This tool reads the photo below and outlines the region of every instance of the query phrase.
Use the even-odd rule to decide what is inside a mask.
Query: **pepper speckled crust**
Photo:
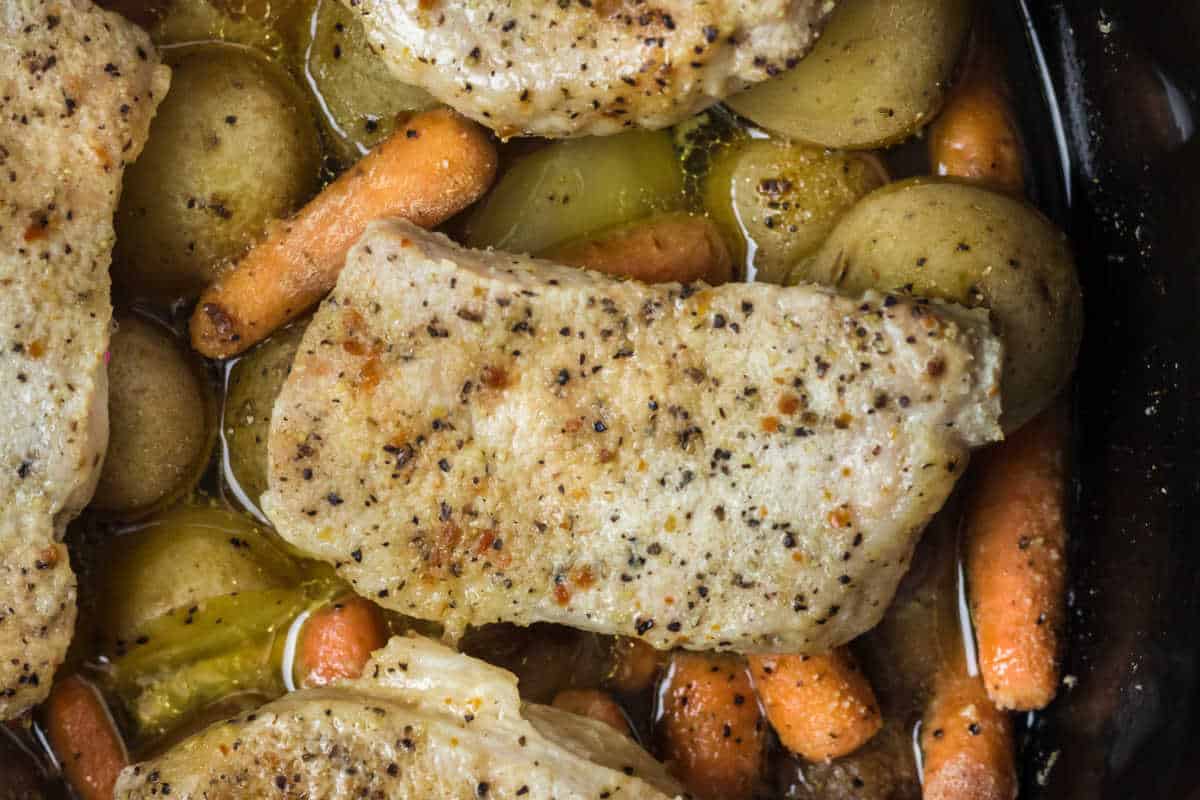
[[[825,651],[873,627],[887,606],[920,532],[964,470],[970,447],[998,439],[1000,344],[988,329],[986,313],[874,295],[854,300],[813,286],[639,284],[505,253],[469,251],[400,220],[375,223],[352,250],[335,290],[312,321],[273,414],[265,510],[283,536],[305,551],[332,563],[357,591],[403,613],[444,623],[452,636],[470,623],[551,621],[594,631],[640,636],[656,647],[804,653]]]
[[[153,760],[125,768],[114,794],[120,800],[167,797],[236,800],[249,797],[319,798],[326,800],[365,798],[472,800],[512,800],[530,798],[665,800],[682,792],[663,767],[629,739],[604,724],[546,706],[520,703],[514,675],[423,638],[395,638],[367,664],[363,678],[343,682],[331,688],[299,691],[248,714],[209,728]]]
[[[792,67],[812,46],[834,4],[831,0],[560,0],[479,0],[467,3],[438,0],[343,0],[363,21],[372,47],[401,80],[424,88],[440,100],[507,137],[520,134],[550,137],[610,134],[632,126],[659,128],[678,122],[729,95]]]
[[[85,0],[0,0],[0,415],[4,419],[0,455],[0,720],[13,717],[46,696],[55,670],[65,654],[75,621],[75,580],[61,536],[66,525],[91,498],[107,443],[107,387],[104,360],[111,316],[108,269],[113,238],[112,222],[124,166],[139,155],[157,104],[166,93],[169,77],[145,34],[119,16],[98,9]]]

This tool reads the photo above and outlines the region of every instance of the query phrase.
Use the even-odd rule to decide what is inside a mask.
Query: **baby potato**
[[[274,403],[290,371],[292,363],[307,324],[302,320],[277,333],[237,362],[230,372],[223,419],[225,445],[228,451],[228,476],[246,496],[242,501],[253,504],[256,511],[260,496],[267,490],[267,442],[271,415]]]
[[[772,132],[828,147],[854,149],[879,147],[904,139],[930,121],[944,99],[945,88],[969,28],[970,4],[965,0],[841,0],[816,46],[798,65],[779,76],[728,99],[726,103],[738,113]]]
[[[188,607],[206,599],[231,594],[290,587],[302,578],[299,567],[246,516],[214,505],[185,503],[152,518],[144,525],[113,540],[102,587],[104,631],[114,639],[130,639],[141,627],[172,609]]]
[[[1074,263],[1065,234],[1030,205],[1008,196],[959,181],[918,178],[886,186],[865,197],[842,218],[820,249],[793,272],[792,280],[826,284],[854,294],[870,289],[948,300],[969,307],[989,307],[993,324],[1005,343],[1001,424],[1007,433],[1015,430],[1048,405],[1065,385],[1074,367],[1082,332],[1082,298]]]
[[[165,327],[133,314],[119,315],[110,341],[109,384],[109,445],[91,507],[123,519],[134,519],[191,490],[208,463],[215,438],[215,401],[198,364]]]
[[[517,253],[540,254],[558,244],[657,213],[678,209],[683,203],[683,174],[669,132],[633,131],[613,136],[562,140],[541,148],[515,162],[467,220],[466,241],[472,247],[491,247]]]
[[[292,213],[316,188],[320,158],[318,134],[305,99],[282,69],[246,47],[213,44],[183,49],[173,62],[172,88],[158,109],[144,153],[127,171],[115,223],[117,235],[113,267],[114,282],[128,295],[162,299],[194,295],[211,282],[227,262],[241,254],[263,231],[270,220]]]
[[[839,218],[858,199],[884,183],[886,179],[882,164],[870,157],[775,141],[748,139],[725,149],[715,160],[704,183],[704,206],[735,245],[738,260],[746,265],[747,274],[767,282],[782,283],[798,260],[816,250]]]
[[[329,138],[344,161],[353,162],[393,132],[401,115],[434,107],[438,102],[421,89],[396,80],[378,56],[370,49],[364,29],[357,15],[335,0],[317,0],[306,28],[303,49],[306,72],[323,111],[321,118]]]

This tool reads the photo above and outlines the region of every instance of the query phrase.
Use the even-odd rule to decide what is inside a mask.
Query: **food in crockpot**
[[[776,78],[728,99],[729,107],[767,130],[799,141],[832,148],[872,148],[896,143],[924,127],[939,109],[969,27],[971,7],[967,0],[841,0],[813,51],[793,69]]]
[[[116,15],[99,10],[84,0],[68,0],[57,11],[40,3],[6,2],[0,9],[0,70],[5,88],[0,93],[0,328],[0,405],[5,419],[0,437],[0,667],[0,721],[15,718],[45,698],[69,644],[76,617],[76,581],[62,537],[65,527],[89,501],[99,476],[107,441],[107,399],[104,356],[108,347],[111,312],[106,271],[113,239],[112,220],[125,164],[141,152],[155,107],[167,91],[168,77],[146,35]]]
[[[320,193],[294,217],[274,224],[267,237],[199,298],[190,326],[193,347],[208,357],[226,357],[240,353],[286,323],[306,313],[334,284],[348,249],[374,219],[399,216],[425,226],[436,226],[472,203],[488,189],[495,175],[496,161],[494,148],[475,125],[447,111],[431,111],[413,118]]]
[[[510,252],[539,254],[555,246],[660,212],[675,210],[683,204],[683,172],[674,154],[671,137],[664,132],[635,131],[608,137],[553,143],[517,160],[505,171],[498,183],[466,221],[466,242],[473,247],[492,247]]]
[[[843,643],[876,623],[906,566],[916,534],[949,495],[971,448],[998,438],[1000,346],[982,313],[922,304],[888,295],[841,296],[821,288],[732,283],[711,289],[630,282],[499,252],[470,251],[403,220],[375,224],[350,252],[333,296],[314,316],[274,412],[270,441],[270,477],[262,508],[283,537],[309,555],[335,564],[341,576],[388,608],[445,624],[451,633],[485,622],[563,622],[594,631],[638,636],[658,647],[819,652]]]
[[[1073,369],[1082,334],[1082,298],[1073,258],[1064,234],[1030,205],[1003,194],[960,182],[919,178],[883,187],[862,200],[843,216],[819,250],[811,257],[800,262],[790,278],[830,285],[849,293],[870,289],[943,299],[971,307],[987,308],[1004,343],[1003,422],[1006,431],[1014,431],[1051,403],[1065,385]]]
[[[704,186],[704,205],[735,243],[740,260],[760,281],[783,283],[796,263],[817,249],[840,217],[863,196],[886,182],[886,174],[877,159],[772,140],[748,139],[726,147],[710,167]]]
[[[302,37],[305,75],[323,112],[321,116],[329,139],[342,159],[350,164],[392,134],[398,124],[413,112],[423,111],[437,104],[424,90],[403,83],[392,75],[379,57],[370,48],[358,14],[336,0],[316,0],[310,16],[301,19],[305,30]]]
[[[249,48],[225,44],[205,44],[172,55],[173,89],[158,111],[145,154],[130,167],[116,219],[117,242],[114,254],[114,280],[126,295],[168,299],[181,295],[194,297],[261,236],[270,220],[290,214],[316,190],[320,157],[317,130],[307,102],[283,69]]]
[[[768,0],[764,2],[717,3],[665,0],[654,5],[550,2],[528,7],[501,0],[442,5],[435,9],[416,2],[396,3],[385,0],[359,0],[354,5],[379,56],[403,82],[415,85],[503,136],[533,135],[551,138],[614,133],[634,127],[661,128],[680,121],[740,89],[794,66],[813,44],[832,3],[825,0]]]
[[[134,519],[189,492],[206,468],[215,438],[215,404],[206,375],[183,345],[164,326],[130,313],[117,316],[109,350],[109,439],[107,455],[91,506],[123,519]]]

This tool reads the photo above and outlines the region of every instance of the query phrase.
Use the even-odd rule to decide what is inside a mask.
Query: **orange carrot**
[[[43,716],[47,737],[68,783],[82,800],[109,800],[120,772],[129,762],[127,751],[113,719],[100,693],[90,682],[77,674],[56,681],[43,708]]]
[[[656,650],[645,642],[631,637],[617,637],[613,643],[610,657],[612,661],[604,681],[607,686],[616,691],[626,693],[634,693],[642,691],[650,687],[658,673],[666,654]]]
[[[681,213],[660,216],[623,226],[595,237],[557,247],[546,256],[560,263],[587,268],[610,274],[630,277],[647,283],[703,281],[711,285],[723,284],[732,278],[732,257],[715,224],[707,218]]]
[[[920,740],[923,754],[923,800],[1013,800],[1017,794],[1012,723],[1007,714],[997,709],[989,699],[980,678],[967,673],[964,658],[949,658],[934,681],[934,694],[922,723]]]
[[[863,745],[877,733],[882,725],[882,718],[873,689],[850,652],[843,647],[826,654],[809,656],[799,655],[751,656],[749,660],[756,690],[770,722],[785,747],[812,761],[826,760],[846,755]]]
[[[340,679],[359,678],[372,652],[386,644],[387,638],[386,624],[378,607],[362,597],[352,597],[332,604],[312,614],[304,624],[297,650],[297,683],[309,687],[326,685]]]
[[[989,697],[1002,709],[1030,710],[1044,707],[1054,697],[1058,683],[1058,660],[1065,617],[1066,547],[1065,505],[1066,501],[1065,450],[1068,428],[1066,408],[1059,402],[978,460],[975,488],[969,502],[966,524],[965,554],[971,613],[978,642],[980,666]]]
[[[705,800],[741,800],[752,796],[763,771],[767,728],[756,702],[748,670],[741,659],[731,656],[680,652],[673,655],[660,692],[661,702],[659,728],[666,760],[673,773],[695,797]]]
[[[555,697],[551,705],[557,708],[605,723],[626,736],[630,735],[630,727],[627,719],[619,706],[610,695],[602,691],[593,689],[571,689],[560,691]]]
[[[294,218],[276,224],[261,243],[203,293],[189,324],[193,348],[209,357],[227,357],[242,352],[285,323],[302,315],[333,287],[348,250],[373,219],[400,216],[424,227],[433,227],[467,207],[488,189],[496,175],[496,148],[482,129],[450,111],[436,110],[415,116],[308,203]]]
[[[1023,149],[998,54],[989,42],[979,39],[974,42],[964,72],[942,111],[931,127],[929,139],[930,160],[937,174],[977,180],[1009,193],[1022,194],[1024,186]]]

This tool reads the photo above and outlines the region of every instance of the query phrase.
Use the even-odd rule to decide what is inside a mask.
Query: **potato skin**
[[[1002,424],[1006,432],[1014,431],[1048,405],[1070,379],[1082,336],[1083,312],[1080,285],[1065,234],[1030,205],[1008,196],[956,180],[917,178],[884,187],[867,196],[845,215],[817,253],[797,266],[790,279],[825,284],[853,294],[872,289],[947,300],[970,307],[989,307],[993,324],[1005,343]]]
[[[754,279],[781,284],[797,261],[816,250],[837,221],[854,202],[887,181],[883,166],[873,157],[831,151],[779,141],[757,139],[732,144],[716,158],[704,182],[704,206],[736,245],[737,259],[756,272]]]
[[[110,361],[108,366],[110,435],[107,454],[91,507],[112,516],[128,520],[143,516],[189,490],[198,480],[209,459],[215,439],[215,401],[199,365],[165,327],[133,314],[118,315],[110,346]]]
[[[726,103],[738,113],[774,133],[832,148],[861,149],[891,144],[904,139],[929,122],[944,100],[945,89],[970,25],[970,4],[965,0],[841,0],[816,46],[798,65],[782,75],[728,99]]]
[[[307,325],[307,320],[300,320],[274,335],[238,361],[230,371],[223,417],[223,435],[228,457],[227,461],[231,479],[245,495],[244,503],[249,502],[256,511],[259,499],[267,488],[267,441],[273,404],[291,370],[291,365]]]
[[[357,14],[336,0],[316,0],[311,16],[304,17],[304,64],[313,89],[321,100],[321,120],[328,139],[344,163],[353,162],[394,131],[398,118],[436,106],[438,102],[422,89],[402,83],[393,76],[384,63],[369,47],[365,31]]]
[[[122,199],[116,217],[117,240],[114,253],[114,282],[126,296],[161,300],[193,295],[213,280],[226,263],[241,254],[263,231],[269,221],[290,213],[316,190],[320,159],[319,136],[306,100],[282,69],[244,46],[210,44],[183,49],[173,63],[172,89],[158,109],[145,150],[127,172]]]

